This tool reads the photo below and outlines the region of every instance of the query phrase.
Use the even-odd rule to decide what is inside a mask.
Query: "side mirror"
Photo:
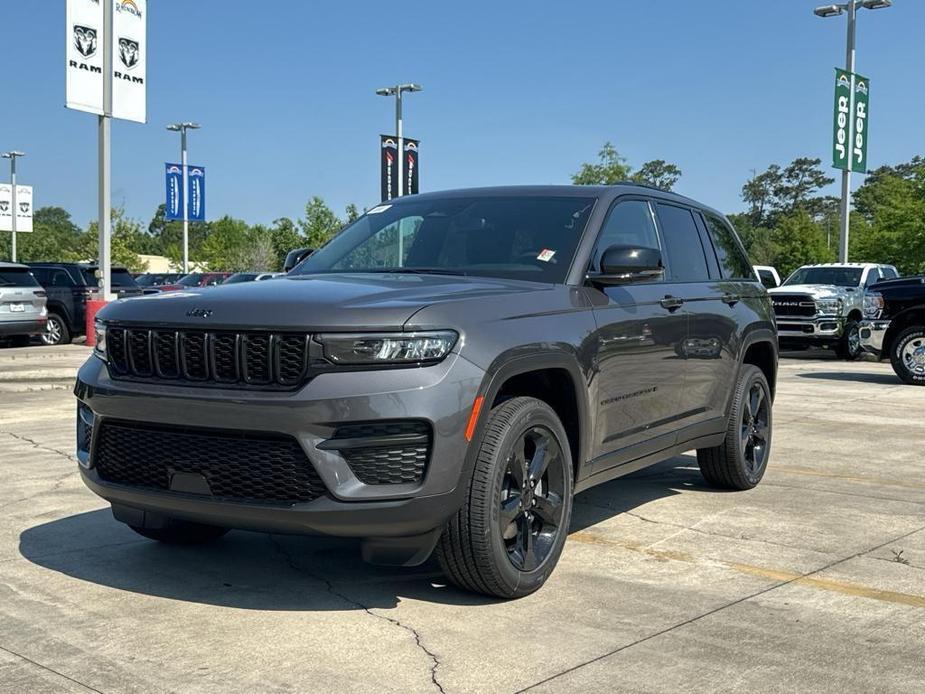
[[[601,283],[611,283],[615,284],[657,278],[661,276],[664,270],[661,259],[661,251],[655,248],[615,245],[607,248],[604,252],[601,259],[601,272],[590,276],[592,280]]]
[[[283,267],[283,272],[288,272],[291,270],[303,260],[312,254],[315,249],[307,248],[300,248],[290,251],[287,255]]]

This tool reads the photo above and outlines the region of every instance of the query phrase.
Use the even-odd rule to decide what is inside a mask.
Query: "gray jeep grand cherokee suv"
[[[760,481],[769,457],[777,351],[774,318],[766,292],[753,273],[734,231],[722,215],[686,198],[637,185],[601,187],[508,187],[416,195],[376,206],[280,280],[170,293],[112,303],[99,313],[96,351],[77,376],[77,450],[82,477],[89,488],[111,503],[115,517],[146,537],[167,542],[203,542],[234,528],[283,533],[320,533],[361,538],[363,556],[373,562],[415,565],[435,551],[450,580],[461,587],[495,596],[516,597],[536,591],[551,574],[564,545],[575,493],[694,448],[705,478],[718,488],[749,489]]]

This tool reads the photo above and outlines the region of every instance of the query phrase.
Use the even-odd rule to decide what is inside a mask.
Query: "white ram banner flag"
[[[100,0],[67,0],[66,9],[66,107],[101,115],[103,111],[103,58],[101,41],[103,30],[103,6]]]
[[[143,123],[146,122],[146,84],[147,44],[146,40],[147,0],[111,0],[113,4],[113,60],[112,117]]]
[[[147,0],[67,0],[66,18],[67,66],[67,107],[103,115],[103,18],[105,2],[113,2],[113,34],[109,39],[112,43],[113,58],[112,117],[144,123],[146,119],[146,22]]]
[[[17,185],[16,216],[16,232],[33,232],[33,191],[31,186]],[[12,231],[12,217],[13,213],[12,186],[8,184],[0,184],[0,231]]]

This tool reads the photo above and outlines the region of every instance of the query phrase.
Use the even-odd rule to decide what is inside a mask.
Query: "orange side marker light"
[[[474,400],[468,423],[465,432],[465,437],[467,441],[471,441],[473,437],[482,405],[484,400],[484,396],[480,395]]]

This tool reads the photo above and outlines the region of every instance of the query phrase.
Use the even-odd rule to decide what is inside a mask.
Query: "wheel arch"
[[[890,325],[885,334],[881,349],[881,354],[885,356],[892,352],[893,344],[897,336],[907,328],[914,325],[921,325],[925,326],[925,305],[920,305],[902,311],[890,320]]]

